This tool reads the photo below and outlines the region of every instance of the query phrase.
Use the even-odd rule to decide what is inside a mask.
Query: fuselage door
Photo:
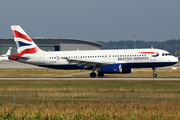
[[[156,51],[152,51],[150,55],[150,60],[152,61],[156,61],[156,57],[157,57]]]
[[[44,64],[44,53],[41,53],[39,57],[41,57],[39,59],[39,63]]]

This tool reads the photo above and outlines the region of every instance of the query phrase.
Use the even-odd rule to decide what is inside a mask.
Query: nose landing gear
[[[157,74],[155,72],[155,67],[151,68],[153,69],[153,77],[156,78],[157,76]]]

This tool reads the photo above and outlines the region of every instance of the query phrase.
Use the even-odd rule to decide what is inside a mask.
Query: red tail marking
[[[35,53],[40,49],[37,47],[33,47],[35,48],[26,49],[21,52],[17,54],[13,54],[12,56],[9,56],[9,59],[14,60],[18,60],[19,58],[15,56],[19,56],[20,57],[25,54],[31,54]]]
[[[20,52],[19,54],[23,55],[26,54],[31,54],[35,53],[40,49],[37,47],[33,47],[35,48],[26,49]]]
[[[17,61],[19,58],[11,56],[7,57],[12,60],[13,60]],[[19,54],[13,54],[14,56]]]
[[[12,30],[13,36],[15,38],[22,38],[28,41],[32,42],[32,41],[28,36],[21,33],[15,30]]]

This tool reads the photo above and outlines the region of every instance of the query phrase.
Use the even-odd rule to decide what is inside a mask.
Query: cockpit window
[[[171,54],[169,53],[162,53],[162,56],[171,56]]]

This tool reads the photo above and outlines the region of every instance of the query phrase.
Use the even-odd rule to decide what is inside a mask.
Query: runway
[[[0,80],[155,80],[159,81],[168,80],[180,80],[180,78],[158,78],[160,77],[155,78],[151,77],[147,78],[140,78],[142,77],[134,78],[106,78],[107,77],[101,78],[93,78],[87,77],[85,78],[81,77],[83,78],[71,77],[74,75],[70,74],[66,75],[68,74],[64,75],[60,75],[59,77],[46,77],[32,78],[34,77],[30,78],[24,78],[8,77],[4,77],[0,78]],[[40,67],[32,65],[22,63],[18,62],[10,61],[2,61],[4,62],[0,62],[0,68],[13,68],[11,69],[16,68],[42,68],[44,67]],[[159,68],[160,69],[172,69],[172,66],[167,67]],[[178,68],[176,69],[180,69],[179,64],[180,66],[180,63],[178,63],[176,67]],[[72,73],[75,74],[83,74],[81,73]],[[65,76],[69,76],[70,77],[65,77]]]
[[[120,80],[118,81],[125,80],[133,80],[131,81],[135,80],[139,80],[143,81],[144,79],[144,81],[148,80],[161,81],[166,80],[168,81],[173,80],[177,81],[180,80],[180,78],[81,78],[65,77],[44,77],[36,78],[38,77],[34,78],[36,77],[27,78],[23,78],[9,77],[3,77],[1,78],[0,79],[1,80]]]

